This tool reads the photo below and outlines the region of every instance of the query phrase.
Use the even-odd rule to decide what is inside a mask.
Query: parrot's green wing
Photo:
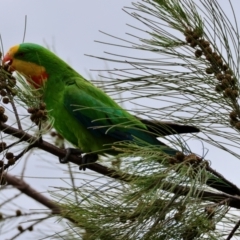
[[[91,133],[97,137],[101,136],[103,134],[107,134],[119,140],[132,140],[132,134],[129,129],[133,130],[135,128],[143,130],[146,130],[145,125],[131,115],[114,102],[114,101],[103,92],[102,91],[83,79],[79,78],[72,78],[67,82],[64,93],[64,104],[69,113],[75,116],[81,124],[85,126]]]
[[[78,122],[88,129],[94,137],[105,137],[107,135],[113,138],[117,141],[124,141],[128,140],[132,141],[135,137],[150,144],[164,146],[164,144],[157,140],[153,134],[149,133],[145,125],[138,119],[123,109],[102,91],[94,86],[89,82],[85,81],[85,79],[80,77],[67,80],[63,97],[64,105],[68,112],[76,118]],[[177,151],[169,148],[169,152],[174,153]]]

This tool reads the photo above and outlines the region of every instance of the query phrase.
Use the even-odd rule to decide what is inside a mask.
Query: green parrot
[[[74,152],[73,149],[68,149],[66,157],[59,162],[67,162],[67,157],[72,153],[85,153],[83,163],[95,162],[98,158],[98,154],[102,155],[106,154],[115,155],[119,153],[111,147],[115,143],[121,141],[132,141],[136,139],[151,145],[159,146],[164,153],[173,156],[178,151],[157,140],[157,137],[167,135],[179,133],[199,132],[198,128],[191,126],[187,126],[164,122],[156,122],[140,119],[132,115],[121,107],[103,91],[84,78],[65,62],[49,50],[39,45],[31,43],[22,43],[11,48],[2,60],[3,65],[8,64],[11,71],[16,71],[32,81],[29,82],[34,88],[39,89],[43,92],[43,101],[45,102],[48,113],[54,120],[53,126],[62,136],[79,149]]]

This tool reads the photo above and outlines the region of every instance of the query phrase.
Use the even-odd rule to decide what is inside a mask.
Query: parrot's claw
[[[66,154],[64,158],[59,158],[60,163],[64,164],[67,163],[68,163],[69,156],[72,154],[75,155],[80,155],[80,157],[83,152],[79,149],[71,148],[67,148],[66,150]]]
[[[84,171],[86,170],[86,166],[97,161],[98,159],[98,155],[96,154],[91,153],[89,154],[85,154],[82,158],[82,163],[79,168],[79,170],[84,170]]]
[[[82,157],[83,152],[79,149],[71,148],[67,148],[66,150],[66,154],[64,158],[59,158],[60,163],[64,164],[67,163],[68,163],[69,156],[72,154],[74,155],[81,156],[81,164],[79,168],[79,170],[86,170],[87,165],[96,162],[98,159],[98,155],[96,154],[90,153],[86,154]]]

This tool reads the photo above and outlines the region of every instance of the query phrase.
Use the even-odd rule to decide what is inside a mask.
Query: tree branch
[[[16,188],[23,193],[33,199],[45,206],[52,211],[52,214],[58,215],[68,220],[73,223],[76,223],[76,221],[70,217],[68,215],[59,205],[50,199],[40,193],[33,188],[23,180],[16,177],[8,173],[4,173],[3,176],[6,180],[9,185],[11,185]]]
[[[28,196],[45,206],[52,211],[53,214],[61,214],[61,208],[55,203],[51,200],[46,197],[34,189],[28,184],[25,181],[18,178],[7,173],[4,173],[3,176],[6,179],[7,183],[13,186],[23,193]]]
[[[22,130],[19,130],[1,122],[0,125],[0,130],[7,134],[11,135],[23,141],[27,142],[32,145],[34,142],[34,146],[39,148],[58,157],[62,158],[66,155],[66,151],[55,146],[43,140],[38,142],[38,138],[35,137],[29,134]],[[118,173],[114,170],[103,166],[97,163],[93,163],[88,165],[87,168],[91,170],[110,177],[128,182],[129,182],[132,177],[132,175],[128,174],[120,174]],[[69,155],[69,161],[76,164],[80,166],[81,164],[81,158],[78,157],[73,155]]]
[[[40,141],[35,137],[21,130],[12,127],[6,124],[1,122],[0,125],[0,129],[5,133],[13,136],[32,145],[32,143],[36,147],[54,155],[63,158],[66,154],[65,150],[59,148],[43,140]],[[229,197],[232,199],[229,203],[231,207],[240,208],[240,199],[233,196],[236,195],[240,196],[240,190],[233,184],[230,186],[220,182],[215,179],[212,180],[207,182],[210,187],[216,189],[225,193],[225,195],[216,193],[206,192],[202,192],[201,195],[203,197],[207,197],[211,201],[215,202],[214,198],[217,199],[217,203],[219,201],[219,197],[222,200]],[[141,176],[135,176],[130,174],[124,173],[120,173],[117,171],[101,165],[97,163],[87,165],[87,168],[98,173],[118,180],[122,180],[126,182],[129,182]],[[190,190],[190,188],[178,186],[175,186],[171,183],[166,183],[166,186],[172,185],[174,189],[177,187],[179,192],[183,195],[187,195]],[[69,161],[77,165],[81,165],[81,158],[70,154]],[[171,188],[168,188],[169,192]]]
[[[239,220],[234,227],[226,239],[226,240],[230,240],[233,236],[234,234],[240,226],[240,220]]]

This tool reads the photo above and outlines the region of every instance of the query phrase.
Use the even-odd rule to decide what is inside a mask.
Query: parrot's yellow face
[[[48,78],[48,76],[44,67],[28,61],[26,60],[25,59],[26,52],[19,50],[20,46],[21,45],[16,45],[12,47],[8,50],[2,61],[2,65],[7,65],[10,72],[16,71],[22,75],[27,79],[30,84],[37,88],[38,88],[42,86],[44,81]]]

